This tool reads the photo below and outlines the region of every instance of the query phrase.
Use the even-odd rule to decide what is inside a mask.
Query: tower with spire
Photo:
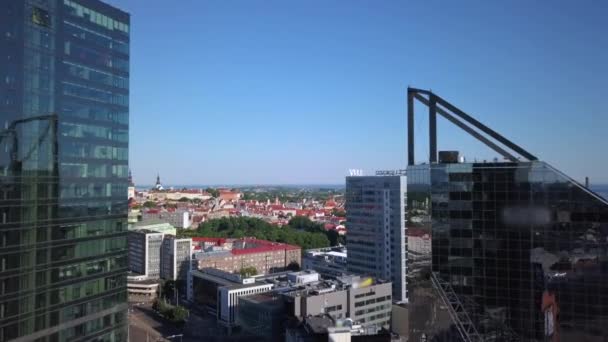
[[[157,177],[156,182],[154,189],[159,191],[164,190],[164,188],[161,183],[160,181],[160,177],[159,173],[157,173]]]
[[[129,200],[135,197],[135,185],[133,181],[131,170],[129,168],[128,181],[129,179],[128,192],[128,198]]]
[[[128,179],[129,183],[129,187],[134,187],[134,181],[133,183],[132,173],[130,169],[129,170]]]

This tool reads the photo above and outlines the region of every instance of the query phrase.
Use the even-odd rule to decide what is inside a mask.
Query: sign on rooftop
[[[406,174],[406,170],[402,169],[398,169],[400,170],[380,170],[376,171],[376,176],[396,176],[394,175],[401,176],[405,176]]]

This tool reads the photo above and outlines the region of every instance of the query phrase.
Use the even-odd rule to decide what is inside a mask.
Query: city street
[[[134,342],[172,341],[180,341],[180,335],[169,339],[168,337],[182,334],[183,332],[172,324],[161,317],[152,309],[152,303],[146,303],[142,304],[136,303],[129,303],[129,341]],[[182,341],[188,341],[187,339],[182,337]]]

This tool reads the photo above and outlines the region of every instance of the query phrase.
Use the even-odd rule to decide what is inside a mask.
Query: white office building
[[[177,238],[174,236],[168,235],[163,239],[161,254],[162,259],[161,276],[163,279],[174,280],[180,279],[186,281],[188,273],[190,269],[192,260],[192,238]]]
[[[377,172],[377,176],[352,176],[346,177],[346,207],[348,231],[347,247],[348,251],[347,266],[348,271],[358,274],[371,276],[393,282],[393,300],[399,302],[407,302],[406,275],[407,241],[406,234],[406,208],[407,184],[404,170],[393,172]]]
[[[161,263],[161,245],[163,241],[164,234],[154,231],[142,229],[144,230],[129,231],[128,236],[128,258],[130,271],[149,279],[158,279],[160,275]]]

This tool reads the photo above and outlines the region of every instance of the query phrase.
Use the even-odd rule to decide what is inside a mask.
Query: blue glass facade
[[[608,332],[608,202],[543,162],[477,163],[416,165],[408,168],[408,235],[431,238],[431,248],[408,252],[408,288],[410,296],[410,341],[606,341]]]
[[[0,341],[125,341],[127,337],[126,312],[126,273],[127,269],[126,228],[128,172],[129,70],[129,14],[96,0],[4,0],[0,5],[0,136],[0,305]]]

